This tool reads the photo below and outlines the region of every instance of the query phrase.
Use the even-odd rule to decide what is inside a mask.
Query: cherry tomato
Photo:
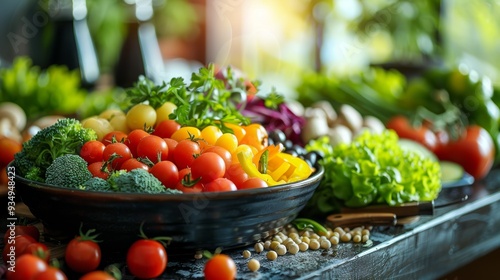
[[[113,276],[106,272],[101,270],[97,270],[95,271],[89,272],[83,275],[79,280],[116,280]]]
[[[201,134],[201,132],[198,128],[194,127],[184,126],[186,127],[182,127],[172,134],[171,138],[179,142],[182,140],[193,138],[200,138]]]
[[[9,239],[4,248],[2,258],[3,256],[4,263],[11,259],[12,255],[12,246],[14,249],[15,256],[16,258],[23,254],[27,246],[33,243],[38,242],[35,239],[28,235],[18,235],[13,238],[9,238]]]
[[[249,177],[248,175],[243,169],[239,163],[232,163],[226,171],[224,177],[230,180],[235,184],[238,189],[240,189],[240,187]]]
[[[127,160],[121,165],[121,169],[129,171],[140,168],[140,169],[149,170],[149,166],[135,158],[131,158]]]
[[[212,152],[216,153],[223,158],[224,161],[226,165],[226,169],[228,169],[230,166],[232,162],[232,154],[226,149],[222,147],[218,146],[211,146],[206,148],[201,152],[203,153],[208,152]]]
[[[22,254],[31,254],[37,256],[47,262],[49,262],[48,261],[50,257],[50,252],[48,248],[45,244],[39,242],[35,242],[26,246]]]
[[[138,278],[145,279],[154,278],[161,275],[167,266],[168,260],[167,253],[164,246],[158,241],[147,239],[141,239],[134,242],[128,250],[126,258],[126,262],[130,273]]]
[[[450,139],[448,143],[444,145],[439,145],[435,152],[437,156],[440,160],[451,161],[460,164],[464,169],[467,172],[476,179],[480,179],[487,175],[491,168],[494,162],[495,152],[495,147],[492,138],[484,128],[476,125],[472,125],[467,127],[464,134],[458,139]]]
[[[174,103],[170,102],[166,101],[168,102],[163,103],[160,107],[156,109],[157,118],[156,123],[158,124],[163,121],[169,119],[170,114],[174,112],[177,107]]]
[[[159,123],[158,123],[154,130],[152,134],[163,138],[170,138],[172,135],[174,133],[181,128],[180,124],[178,123],[174,120],[165,120]]]
[[[58,268],[50,266],[44,271],[39,273],[34,276],[33,280],[67,280],[67,277],[63,271]]]
[[[39,258],[33,255],[29,254],[24,254],[16,257],[15,266],[15,272],[8,270],[6,274],[6,279],[11,280],[21,280],[32,279],[36,275],[46,270],[48,266],[46,262]]]
[[[80,156],[89,164],[96,162],[99,162],[103,160],[103,152],[105,148],[105,144],[99,141],[95,140],[91,140],[91,141],[86,142],[82,147],[80,151]]]
[[[212,181],[218,178],[222,178],[224,176],[226,168],[224,160],[217,153],[211,152],[202,153],[202,154],[195,158],[191,166],[192,176],[195,180],[199,178],[201,183],[207,183]]]
[[[168,155],[167,160],[171,161],[175,161],[174,160],[173,152],[176,147],[178,143],[176,140],[169,138],[163,138],[167,144],[169,152]]]
[[[113,143],[106,146],[103,152],[103,160],[109,162],[111,159],[111,169],[115,170],[119,170],[124,162],[129,159],[132,158],[132,154],[128,146],[123,143]]]
[[[179,180],[179,174],[177,166],[172,162],[170,161],[161,161],[157,163],[150,169],[150,173],[154,176],[160,181],[161,181],[164,186],[168,188],[175,188],[176,185]]]
[[[135,105],[128,111],[126,115],[126,119],[127,125],[130,130],[149,128],[154,127],[155,123],[156,123],[157,115],[155,110],[152,106],[145,104],[140,103]]]
[[[268,187],[268,184],[263,180],[257,177],[252,177],[254,178],[250,178],[245,181],[239,186],[238,187],[239,190],[246,189],[263,188]]]
[[[199,193],[203,191],[204,187],[202,183],[198,181],[199,182],[194,182],[191,176],[191,168],[185,168],[179,171],[179,180],[175,187],[175,189],[182,191],[184,193]]]
[[[34,240],[38,242],[40,238],[40,233],[39,229],[35,226],[31,225],[15,225],[13,232],[10,227],[7,230],[4,236],[4,244],[7,244],[9,236],[13,236],[11,237],[13,238],[18,235],[27,235],[31,236]]]
[[[67,246],[65,252],[65,261],[68,267],[72,270],[76,272],[82,273],[86,273],[95,270],[99,265],[101,261],[101,250],[99,244],[93,240],[89,240],[87,236],[77,236],[70,241]]]
[[[200,154],[201,150],[199,144],[189,139],[185,139],[178,142],[178,143],[173,153],[174,162],[180,170],[181,169],[191,166],[196,156]]]
[[[204,191],[207,192],[216,192],[229,191],[233,191],[238,190],[233,182],[226,178],[218,178],[204,185]]]
[[[103,170],[103,166],[107,163],[100,161],[102,162],[96,162],[92,163],[87,166],[88,170],[89,170],[93,177],[98,177],[103,179],[107,179],[109,176],[109,170],[107,167],[107,165]]]
[[[137,146],[142,138],[143,138],[150,135],[150,134],[142,129],[138,129],[131,131],[128,135],[127,140],[126,138],[125,143],[128,146],[134,157],[137,157]]]
[[[104,145],[108,145],[112,143],[118,143],[116,142],[123,143],[124,143],[127,138],[127,134],[121,131],[115,131],[117,130],[113,131],[112,131],[106,134],[101,141]]]
[[[148,158],[151,162],[156,163],[162,160],[167,160],[169,151],[167,144],[164,139],[158,136],[154,135],[150,135],[141,139],[137,147],[137,157]]]
[[[423,145],[431,151],[435,152],[438,142],[436,135],[428,127],[424,126],[419,126],[415,127],[411,125],[411,124],[407,118],[403,116],[393,116],[386,124],[386,128],[394,130],[398,135],[401,138],[409,139],[417,142]]]
[[[14,155],[22,149],[22,145],[20,142],[7,137],[0,137],[0,166],[4,166],[8,164],[12,161],[14,160]]]
[[[228,280],[235,279],[237,275],[237,268],[235,263],[233,259],[227,255],[223,254],[216,254],[206,262],[204,269],[204,275],[206,280]]]

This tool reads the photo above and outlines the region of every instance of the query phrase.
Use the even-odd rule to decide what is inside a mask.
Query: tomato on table
[[[236,265],[234,261],[230,256],[223,254],[216,254],[207,261],[204,268],[204,275],[206,280],[228,280],[235,279],[237,275],[237,269]]]
[[[22,148],[22,144],[20,142],[7,137],[4,137],[0,136],[0,166],[5,166],[14,160],[14,155],[18,152],[20,152]]]
[[[38,228],[36,226],[32,225],[16,225],[14,228],[13,233],[10,228],[8,228],[4,236],[4,244],[8,244],[7,243],[9,236],[26,235],[28,235],[32,237],[35,241],[39,241],[40,237],[40,232]]]
[[[83,275],[79,280],[117,280],[113,276],[106,272],[101,270],[97,270],[95,271],[89,272]]]
[[[50,251],[48,247],[43,243],[38,242],[34,242],[26,246],[22,254],[31,254],[37,256],[48,263],[50,256]]]
[[[80,231],[80,235],[72,239],[68,244],[65,250],[65,255],[64,257],[66,265],[72,270],[79,273],[86,273],[95,270],[99,265],[101,261],[101,249],[99,245],[95,239],[98,235],[92,235],[93,230],[89,230],[84,234]]]
[[[21,280],[32,279],[36,275],[46,270],[48,266],[46,262],[39,258],[33,255],[29,254],[24,254],[16,258],[15,268],[15,272],[8,270],[6,274],[6,279],[11,280]]]
[[[398,115],[391,118],[386,124],[386,128],[394,130],[400,138],[410,139],[417,142],[421,144],[433,152],[435,151],[438,144],[438,140],[435,133],[430,129],[426,126],[422,125],[417,126],[413,126],[407,117]]]
[[[60,269],[52,266],[48,266],[46,270],[35,275],[32,279],[33,280],[66,280],[68,279],[64,272]]]
[[[163,244],[158,241],[150,239],[141,239],[134,242],[128,250],[126,257],[126,263],[131,274],[140,279],[148,279],[158,277],[163,273],[167,266],[168,258],[166,250]]]
[[[18,235],[11,239],[9,238],[3,250],[3,255],[2,255],[4,263],[7,263],[11,258],[11,247],[14,247],[14,253],[16,258],[24,254],[24,251],[28,245],[37,242],[35,239],[28,235]]]

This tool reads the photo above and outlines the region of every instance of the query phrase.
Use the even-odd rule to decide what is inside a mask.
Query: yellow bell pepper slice
[[[281,180],[280,181],[274,180],[272,176],[268,174],[264,174],[260,173],[258,169],[253,162],[253,154],[247,150],[243,150],[239,152],[238,151],[237,157],[239,162],[243,169],[249,176],[250,177],[257,177],[265,181],[268,185],[269,186],[273,186],[283,184],[287,182]]]

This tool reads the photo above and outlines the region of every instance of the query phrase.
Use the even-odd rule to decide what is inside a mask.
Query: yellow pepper
[[[265,181],[268,185],[269,186],[273,186],[283,184],[287,183],[285,182],[287,181],[279,180],[274,180],[272,176],[268,174],[263,174],[261,173],[253,162],[253,154],[247,150],[243,150],[239,152],[238,151],[237,157],[239,162],[243,169],[249,176],[250,177],[257,177]]]
[[[282,177],[281,179],[285,179],[288,182],[292,182],[302,180],[308,178],[312,174],[314,170],[307,162],[300,158],[287,153],[279,153],[274,156],[279,158],[285,162],[290,164],[290,167],[284,175],[286,179]]]

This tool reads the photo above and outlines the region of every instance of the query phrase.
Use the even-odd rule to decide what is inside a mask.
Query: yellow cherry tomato
[[[102,140],[105,135],[110,132],[114,130],[114,129],[107,119],[97,117],[92,117],[85,119],[85,121],[81,123],[83,127],[93,129],[96,133],[99,141]]]
[[[155,110],[152,106],[145,104],[136,104],[127,112],[126,117],[127,125],[130,130],[139,129],[143,129],[152,127],[155,125],[157,116]]]
[[[125,116],[125,114],[122,110],[118,109],[111,108],[105,110],[99,114],[99,117],[103,118],[109,121],[110,120],[114,117],[120,115]]]
[[[169,119],[169,115],[174,112],[177,107],[174,103],[170,102],[165,102],[163,105],[156,109],[157,118],[156,119],[156,124],[158,124],[163,121]]]
[[[201,136],[201,132],[198,128],[189,126],[184,126],[186,127],[182,127],[172,134],[171,138],[179,142],[182,140],[191,138],[200,138]]]
[[[223,135],[222,131],[216,126],[208,126],[201,130],[201,131],[200,141],[197,141],[200,143],[200,147],[203,151],[204,147],[216,145],[215,144],[219,137]]]

